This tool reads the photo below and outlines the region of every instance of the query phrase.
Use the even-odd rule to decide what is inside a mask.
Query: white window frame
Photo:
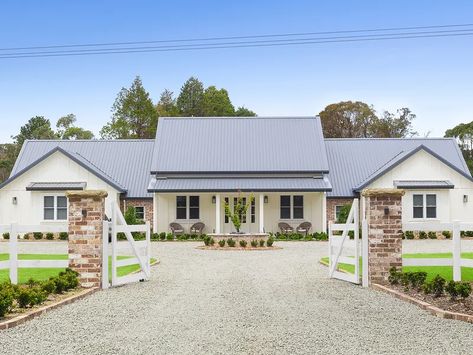
[[[44,222],[64,222],[68,221],[68,215],[69,205],[68,200],[65,195],[66,194],[56,193],[48,193],[42,195],[42,216],[41,220]],[[57,201],[58,197],[62,197],[66,198],[66,219],[59,219],[57,218],[58,206]],[[44,203],[46,197],[53,197],[53,207],[54,215],[53,219],[45,219],[45,208],[46,208]]]
[[[176,221],[200,221],[201,211],[201,200],[202,200],[200,195],[176,195],[175,202],[176,200],[175,211],[176,215],[175,216]],[[199,199],[199,204],[198,208],[199,214],[199,218],[195,219],[190,219],[190,197],[198,197]],[[184,219],[178,219],[177,216],[177,207],[178,209],[177,202],[177,197],[185,197],[186,199],[186,215]]]
[[[437,193],[429,192],[417,192],[412,194],[412,207],[411,211],[412,215],[412,220],[416,221],[427,220],[434,220],[438,219],[438,195]],[[415,196],[418,195],[422,196],[422,210],[423,214],[422,217],[415,217],[414,214],[414,208],[416,207],[414,204],[414,196]],[[435,197],[435,206],[427,206],[427,195],[434,195]],[[427,207],[435,207],[435,217],[427,217]],[[419,207],[421,206],[416,206]]]
[[[146,214],[146,210],[145,206],[137,206],[133,207],[135,208],[135,217],[138,219],[145,220]],[[137,215],[137,208],[142,208],[143,210],[143,218],[139,218]]]
[[[337,212],[337,208],[342,208],[345,206],[343,205],[335,205],[334,208],[334,212],[333,210],[334,215],[333,218],[334,216],[334,221],[337,221],[338,219]]]
[[[284,220],[298,221],[302,221],[304,220],[305,212],[305,200],[306,200],[305,196],[300,194],[296,194],[292,195],[284,194],[285,195],[280,195],[279,200],[279,220],[285,221]],[[290,198],[290,202],[289,206],[290,210],[290,218],[281,218],[281,196],[289,196]],[[294,218],[294,197],[297,196],[302,196],[303,201],[302,208],[302,214],[303,214],[302,218]]]

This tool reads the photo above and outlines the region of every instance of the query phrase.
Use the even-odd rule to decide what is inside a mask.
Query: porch
[[[153,230],[159,233],[170,231],[169,224],[173,222],[179,223],[184,229],[184,233],[190,233],[190,228],[194,223],[201,222],[205,224],[204,233],[211,233],[224,234],[236,231],[230,219],[225,216],[225,203],[229,203],[231,210],[239,197],[246,198],[246,202],[250,202],[250,196],[254,197],[246,213],[241,219],[242,223],[240,230],[246,233],[274,233],[279,231],[278,223],[285,222],[295,229],[301,222],[310,222],[312,226],[311,232],[320,232],[326,230],[326,197],[325,192],[259,192],[255,193],[234,191],[230,192],[177,192],[171,193],[157,192],[153,194],[154,211],[153,220]]]

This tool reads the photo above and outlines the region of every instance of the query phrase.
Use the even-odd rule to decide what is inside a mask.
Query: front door
[[[247,211],[246,215],[240,216],[241,224],[240,231],[245,232],[253,232],[249,229],[251,229],[250,216],[252,212],[252,207],[250,206]],[[236,230],[230,218],[225,215],[225,211],[224,207],[222,212],[223,220],[223,232],[228,233],[235,232]],[[238,198],[237,196],[224,196],[224,202],[229,204],[231,211],[234,211]],[[247,204],[247,197],[243,197],[242,203]]]

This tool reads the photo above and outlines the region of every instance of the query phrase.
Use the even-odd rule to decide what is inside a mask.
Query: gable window
[[[67,198],[64,196],[43,196],[43,220],[67,220]]]
[[[436,194],[413,194],[413,218],[437,218],[437,203]]]
[[[191,219],[199,219],[200,211],[200,200],[199,196],[176,196],[176,219],[182,220]]]
[[[144,206],[136,206],[135,209],[135,216],[137,219],[144,220],[145,216],[145,210]]]
[[[297,195],[293,196],[287,195],[280,195],[280,219],[304,219],[304,199],[302,195]]]

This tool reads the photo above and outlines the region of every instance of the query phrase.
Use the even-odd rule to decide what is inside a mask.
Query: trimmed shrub
[[[450,239],[451,237],[451,232],[449,231],[443,231],[442,234],[446,239]]]
[[[461,231],[461,237],[473,237],[473,231]]]
[[[304,239],[308,241],[312,241],[313,239],[313,235],[311,234],[307,234]]]
[[[231,238],[230,237],[227,241],[227,245],[230,247],[235,247],[236,243],[236,241]]]
[[[49,240],[53,240],[54,238],[54,234],[52,233],[46,233],[46,239]]]
[[[403,234],[406,240],[407,239],[409,240],[414,239],[414,235],[413,231],[404,231]]]
[[[427,239],[427,233],[424,231],[419,231],[418,235],[419,237],[419,239]]]
[[[395,285],[399,284],[401,278],[402,272],[399,272],[396,267],[392,267],[389,271],[388,282],[391,284]]]
[[[165,232],[161,232],[159,235],[159,239],[163,241],[164,240],[166,239],[166,234]]]
[[[1,284],[0,285],[0,318],[4,317],[6,313],[10,311],[12,307],[14,299],[14,293],[12,285],[8,282],[9,283],[5,282]]]
[[[43,233],[39,232],[35,232],[33,233],[33,237],[35,240],[39,240],[43,238]]]
[[[59,235],[59,239],[62,240],[68,240],[68,233],[66,232],[60,232]]]
[[[431,239],[437,239],[437,235],[436,232],[430,231],[428,233],[428,238]]]
[[[215,241],[211,236],[209,242],[210,246],[213,246],[215,243]]]
[[[258,241],[256,240],[251,240],[251,241],[250,243],[253,248],[259,247],[258,246]]]
[[[30,239],[30,234],[29,233],[25,233],[23,236],[23,239],[27,240]]]
[[[317,240],[326,241],[328,240],[328,234],[324,232],[320,232],[322,233],[318,233],[316,238]]]
[[[239,242],[239,245],[244,248],[247,246],[247,241],[243,239],[242,238]]]
[[[159,239],[159,234],[157,233],[152,233],[150,239],[154,241],[160,240]]]
[[[220,239],[218,243],[220,247],[224,247],[226,243],[225,239]]]
[[[269,237],[266,243],[268,247],[272,247],[273,243],[274,243],[274,239],[271,237]]]
[[[203,240],[205,245],[205,246],[209,246],[210,244],[210,237],[206,236],[205,236]]]
[[[433,280],[429,282],[424,284],[423,288],[425,293],[434,295],[434,297],[439,297],[443,295],[445,287],[446,281],[444,278],[437,274]]]
[[[50,294],[54,292],[55,288],[55,284],[53,280],[46,280],[48,281],[43,281],[40,286],[41,286],[42,290],[48,294]]]
[[[166,236],[166,240],[171,241],[175,240],[174,239],[174,235],[172,233],[168,233]]]
[[[471,284],[467,282],[458,282],[456,286],[458,295],[462,298],[464,299],[470,296],[472,289]]]
[[[262,247],[264,247],[265,243],[265,240],[263,239],[262,238],[259,242],[259,246]]]
[[[6,232],[7,233],[3,233],[3,239],[8,240],[10,239],[10,233]]]

